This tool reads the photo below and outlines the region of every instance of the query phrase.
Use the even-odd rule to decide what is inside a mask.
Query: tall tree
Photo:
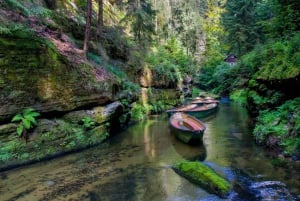
[[[269,0],[269,5],[270,3],[273,8],[275,12],[275,17],[271,19],[272,25],[271,31],[278,37],[288,36],[292,35],[295,31],[300,31],[300,1],[298,0],[275,0],[271,1]]]
[[[124,21],[131,24],[135,39],[141,46],[143,42],[151,40],[151,37],[154,32],[154,28],[155,12],[152,8],[151,2],[148,0],[128,0],[127,9],[127,13],[123,20]]]
[[[204,15],[206,16],[203,20],[204,25],[205,45],[205,57],[204,59],[212,63],[217,62],[224,59],[224,54],[227,48],[222,41],[224,39],[225,33],[224,28],[221,23],[221,16],[223,12],[224,14],[224,6],[226,2],[226,0],[206,0],[207,3]]]
[[[92,0],[87,0],[86,18],[86,24],[85,33],[83,49],[84,53],[84,56],[87,60],[87,55],[89,47],[90,36],[91,28],[91,23],[92,7]]]
[[[98,0],[98,17],[97,30],[97,34],[99,39],[100,39],[103,29],[104,24],[103,15],[103,0]]]
[[[226,11],[223,15],[223,24],[228,34],[226,43],[231,47],[231,52],[232,52],[238,55],[242,55],[246,53],[252,49],[259,40],[259,36],[257,35],[259,26],[258,28],[256,21],[257,20],[255,11],[256,11],[256,0],[228,0],[225,5]]]

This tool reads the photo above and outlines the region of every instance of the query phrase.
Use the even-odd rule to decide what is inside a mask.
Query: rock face
[[[0,171],[67,153],[72,152],[98,144],[108,137],[115,125],[120,126],[119,118],[129,110],[116,100],[126,98],[130,104],[136,97],[132,94],[129,99],[120,89],[121,87],[116,80],[105,68],[94,66],[80,56],[67,51],[61,52],[65,43],[56,42],[39,36],[28,30],[16,30],[8,34],[0,34],[0,158]],[[9,123],[14,115],[20,113],[23,109],[29,107],[42,114],[41,118],[37,119],[37,126],[28,130],[28,137],[26,141],[16,135],[17,124]]]
[[[0,126],[0,171],[41,160],[56,157],[56,156],[75,151],[99,144],[109,136],[111,129],[111,125],[118,121],[118,117],[123,113],[123,107],[119,101],[103,106],[99,106],[86,110],[80,110],[71,112],[64,115],[62,119],[38,119],[37,127],[32,130],[29,134],[29,138],[26,143],[23,139],[16,136],[16,129],[17,125],[12,123]],[[84,124],[83,119],[87,117],[92,124]]]
[[[107,79],[99,79],[100,75],[104,70],[99,70],[85,63],[79,63],[76,65],[71,64],[66,57],[59,54],[54,46],[46,39],[38,38],[31,33],[20,33],[16,32],[13,36],[0,36],[0,123],[4,121],[9,121],[12,116],[20,111],[20,108],[31,107],[41,113],[58,112],[65,112],[73,110],[77,108],[94,105],[102,105],[114,99],[113,88],[116,83],[111,77]]]
[[[137,80],[141,87],[147,88],[151,87],[159,89],[172,89],[176,88],[179,81],[175,79],[176,80],[171,80],[167,77],[164,75],[154,71],[147,67],[144,67],[138,72],[139,76],[139,80]],[[172,73],[176,74],[175,72]]]

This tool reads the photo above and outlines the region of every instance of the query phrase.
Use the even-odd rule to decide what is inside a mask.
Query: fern
[[[27,136],[26,135],[27,131],[37,125],[36,117],[40,116],[40,113],[36,112],[33,108],[25,108],[21,113],[17,114],[12,118],[11,122],[19,122],[19,124],[16,131],[18,135],[18,136],[22,137],[26,139]]]

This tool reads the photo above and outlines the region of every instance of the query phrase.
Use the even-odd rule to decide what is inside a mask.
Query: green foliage
[[[5,0],[4,3],[4,7],[9,8],[13,10],[17,11],[24,15],[28,16],[30,15],[30,11],[24,6],[23,7],[22,3],[19,2],[21,1],[15,0]]]
[[[149,41],[151,40],[151,37],[154,32],[154,19],[155,13],[153,9],[152,10],[151,2],[147,0],[139,0],[139,4],[134,0],[128,0],[127,7],[127,12],[125,16],[122,20],[124,22],[131,25],[132,32],[134,33],[135,40],[139,42],[140,45],[142,45],[142,42]]]
[[[260,39],[259,35],[260,31],[256,23],[257,21],[256,14],[255,10],[256,10],[256,0],[227,0],[225,6],[227,12],[224,13],[222,18],[225,29],[228,33],[226,40],[227,44],[231,47],[231,52],[235,53],[236,55],[240,56],[248,52],[253,49],[255,45]]]
[[[157,83],[161,83],[161,85],[169,85],[174,87],[177,82],[187,75],[194,75],[197,68],[194,61],[192,57],[184,53],[182,45],[174,38],[170,38],[165,45],[160,45],[152,50],[146,59],[148,65],[152,72],[153,77],[152,79]]]
[[[255,104],[256,105],[265,105],[268,101],[268,97],[264,97],[260,95],[255,91],[254,90],[250,90],[248,93],[248,98],[250,102]]]
[[[137,84],[133,82],[131,82],[127,80],[122,80],[122,82],[121,87],[122,85],[122,90],[127,91],[131,93],[138,93],[140,90],[140,86]]]
[[[150,104],[150,113],[153,114],[157,114],[161,113],[167,109],[167,106],[161,101],[155,101],[155,102]]]
[[[284,160],[280,158],[274,158],[271,160],[271,164],[275,167],[285,167],[287,164],[286,160]]]
[[[297,76],[300,72],[300,66],[297,65],[298,61],[297,54],[300,50],[300,48],[290,48],[293,46],[294,40],[291,41],[283,42],[270,43],[265,46],[265,50],[259,56],[258,54],[256,58],[261,60],[261,66],[256,74],[257,78],[265,80],[286,79],[292,78]],[[296,39],[300,39],[298,35]]]
[[[259,5],[260,11],[265,10],[266,14],[259,23],[261,24],[269,39],[270,38],[274,38],[289,37],[296,32],[300,30],[300,2],[293,0],[288,0],[284,1],[279,0],[275,1],[262,1]]]
[[[51,17],[52,13],[52,11],[42,6],[32,5],[30,9],[28,5],[27,8],[22,1],[12,0],[6,0],[4,4],[3,3],[4,7],[5,7],[26,16],[31,16],[38,17],[42,18]]]
[[[52,11],[44,7],[38,6],[36,6],[30,9],[30,15],[37,17],[44,18],[51,17],[52,15]]]
[[[36,112],[33,108],[25,108],[21,113],[17,114],[12,118],[11,122],[20,122],[17,128],[17,132],[18,136],[22,136],[25,131],[27,131],[37,125],[36,117],[40,116],[40,113]]]
[[[216,66],[206,66],[202,68],[196,82],[203,88],[207,90],[212,90],[216,93],[226,94],[230,93],[233,99],[239,100],[238,99],[249,106],[255,106],[252,108],[260,108],[264,109],[271,106],[275,106],[281,103],[285,96],[284,92],[269,88],[272,86],[272,81],[276,81],[279,86],[281,80],[289,79],[293,79],[299,76],[300,70],[300,34],[294,34],[296,35],[289,40],[285,40],[276,42],[270,42],[263,45],[259,46],[249,53],[239,59],[238,65],[232,67],[226,68],[226,65],[222,64],[213,64]]]
[[[284,148],[284,152],[286,155],[290,155],[294,154],[299,155],[300,153],[300,136],[299,136],[295,139],[294,137],[290,137],[283,139],[280,145],[282,145],[285,149]]]
[[[230,93],[230,99],[234,101],[243,104],[241,105],[246,105],[247,103],[247,91],[244,89],[240,89],[238,90],[234,90],[234,91]]]
[[[200,88],[194,87],[192,89],[192,97],[198,97],[202,90],[198,89]]]
[[[131,110],[131,115],[132,119],[138,121],[142,120],[146,117],[147,113],[147,109],[142,105],[138,103],[134,103],[133,106],[133,108]]]
[[[289,40],[285,41],[271,42],[260,46],[256,48],[251,52],[242,57],[240,61],[238,66],[240,74],[245,75],[252,78],[252,83],[254,79],[267,80],[275,80],[288,79],[293,78],[299,75],[300,71],[300,34],[295,34],[295,36]]]
[[[217,66],[206,66],[202,68],[198,76],[197,83],[201,86],[206,90],[212,90],[216,94],[229,94],[233,87],[235,82],[237,81],[236,76],[236,71],[237,71],[236,67],[228,65],[228,64],[224,62],[220,62]]]
[[[18,139],[14,139],[10,141],[4,143],[0,142],[0,161],[4,161],[4,162],[12,159],[13,158],[21,158],[21,155],[24,151],[24,144]]]
[[[84,129],[89,130],[95,127],[96,126],[96,122],[95,122],[89,117],[85,117],[80,120],[84,123],[83,124]]]
[[[4,26],[0,26],[0,35],[12,37],[19,38],[28,38],[28,37],[32,38],[34,31],[30,29],[25,26],[26,25],[21,24],[13,23],[15,24],[11,24]]]
[[[256,140],[260,143],[272,146],[281,146],[284,148],[284,152],[289,155],[294,154],[299,154],[300,150],[300,125],[299,127],[300,119],[300,98],[295,98],[297,99],[291,100],[286,102],[275,110],[271,111],[267,110],[261,111],[257,120],[257,123],[254,129],[253,133]],[[274,137],[277,139],[275,145],[270,143],[269,139]]]
[[[11,33],[10,29],[8,27],[4,26],[0,26],[0,35],[7,35]]]

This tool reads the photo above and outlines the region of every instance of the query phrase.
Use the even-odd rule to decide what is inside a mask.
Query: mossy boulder
[[[99,106],[91,108],[92,109],[74,111],[66,114],[63,117],[66,121],[78,124],[78,123],[82,121],[82,119],[87,117],[91,119],[93,121],[98,124],[102,124],[103,123],[108,122],[116,117],[120,117],[122,115],[123,111],[123,107],[120,101],[116,101],[105,106]]]
[[[1,137],[0,134],[0,171],[6,170],[12,168],[55,157],[97,145],[104,141],[109,135],[109,127],[104,124],[100,124],[95,127],[88,130],[82,125],[72,123],[57,119],[39,119],[37,127],[30,133],[27,142],[16,135],[16,133],[11,133]]]
[[[232,187],[230,183],[227,180],[220,176],[210,168],[207,166],[199,162],[195,161],[181,161],[172,166],[174,170],[174,171],[180,175],[186,178],[190,181],[200,186],[209,192],[217,195],[223,198],[225,198],[229,193]]]

